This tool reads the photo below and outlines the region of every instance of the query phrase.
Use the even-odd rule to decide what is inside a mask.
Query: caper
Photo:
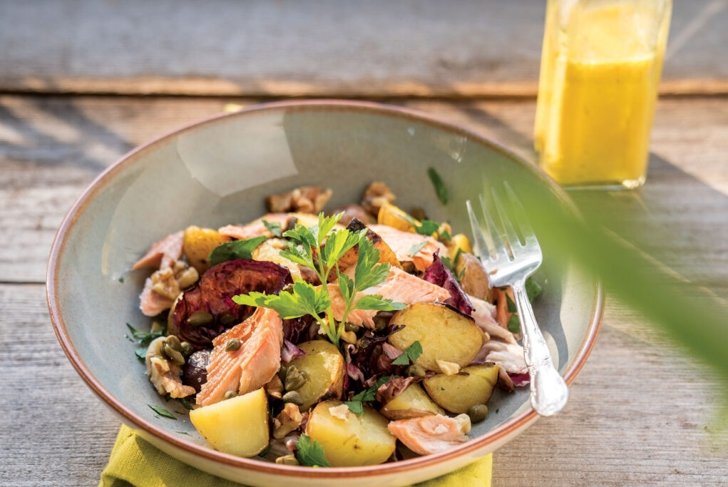
[[[186,341],[184,341],[180,343],[180,350],[182,354],[186,357],[190,355],[192,352],[192,347],[190,343]]]
[[[483,404],[476,404],[468,409],[467,414],[469,416],[472,423],[477,423],[485,420],[488,414],[488,409],[487,405]]]
[[[208,312],[203,310],[199,310],[191,314],[187,319],[187,323],[193,326],[200,326],[208,324],[213,321],[213,316]]]
[[[275,463],[277,464],[290,465],[299,465],[299,463],[296,458],[293,454],[289,454],[289,455],[280,456],[275,459]]]
[[[184,365],[185,361],[184,357],[182,355],[179,351],[175,350],[166,343],[162,346],[162,351],[165,356],[179,366]]]
[[[236,317],[230,313],[223,313],[219,318],[219,322],[223,325],[225,326],[233,324],[236,320]]]
[[[165,343],[174,350],[179,351],[181,350],[181,345],[180,341],[177,336],[173,335],[170,335],[166,337]]]
[[[286,374],[285,379],[284,386],[287,391],[293,391],[298,389],[304,385],[306,381],[307,377],[304,371],[299,370],[296,366],[289,366]]]
[[[239,339],[235,338],[228,340],[225,346],[225,350],[229,352],[236,351],[240,349],[241,345],[241,343]]]
[[[284,402],[289,402],[297,405],[300,406],[303,404],[303,400],[301,394],[296,391],[290,391],[285,394],[284,394],[282,398]]]
[[[224,399],[230,399],[235,397],[238,395],[236,391],[230,390],[228,391],[226,391],[224,395]]]

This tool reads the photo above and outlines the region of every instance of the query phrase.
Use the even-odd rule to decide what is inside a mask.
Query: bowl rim
[[[451,133],[462,135],[495,151],[520,164],[528,166],[566,202],[570,201],[565,192],[548,178],[542,171],[499,143],[467,128],[440,119],[433,115],[402,107],[372,102],[334,99],[303,99],[253,104],[234,112],[211,115],[171,130],[129,151],[97,176],[76,201],[65,216],[56,234],[50,251],[46,283],[46,296],[50,319],[56,336],[64,352],[74,368],[92,391],[127,422],[162,441],[187,452],[231,467],[251,470],[267,475],[329,479],[358,478],[409,472],[445,463],[468,454],[472,455],[489,444],[496,443],[513,433],[520,433],[536,419],[537,415],[532,407],[498,427],[483,435],[444,452],[400,461],[370,466],[322,468],[282,465],[230,455],[178,438],[136,415],[108,392],[97,379],[75,349],[61,312],[59,293],[59,267],[68,237],[76,222],[93,198],[120,171],[144,153],[173,137],[211,122],[269,111],[284,110],[322,110],[368,112],[387,117],[413,119]],[[583,367],[596,342],[604,311],[604,295],[601,285],[597,282],[594,302],[586,337],[572,365],[564,374],[565,381],[570,385]]]

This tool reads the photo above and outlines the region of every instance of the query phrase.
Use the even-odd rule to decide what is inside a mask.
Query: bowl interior
[[[464,200],[477,198],[484,185],[534,171],[504,151],[466,133],[405,113],[364,106],[310,103],[293,106],[274,106],[222,117],[185,129],[136,151],[102,176],[74,209],[56,245],[57,265],[51,271],[58,313],[62,320],[61,332],[66,334],[79,359],[108,394],[142,420],[182,441],[205,445],[184,416],[175,421],[159,417],[147,405],[163,404],[168,410],[184,411],[176,402],[164,403],[150,385],[127,334],[126,323],[145,329],[150,321],[138,312],[138,295],[147,272],[129,270],[132,263],[157,239],[192,224],[210,227],[249,221],[264,213],[264,196],[305,184],[322,185],[335,190],[329,208],[358,201],[365,186],[374,179],[388,182],[403,208],[422,207],[432,219],[451,222],[454,231],[469,234]],[[546,281],[545,292],[534,308],[558,367],[563,373],[570,370],[587,343],[597,301],[595,284],[572,269],[548,267],[549,248],[544,245],[545,265],[541,275]],[[529,409],[527,388],[512,394],[496,393],[488,419],[474,427],[473,437],[486,435]],[[441,175],[450,193],[449,203],[441,205],[426,172],[431,166]]]

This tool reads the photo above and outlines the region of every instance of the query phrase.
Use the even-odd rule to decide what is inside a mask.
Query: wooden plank
[[[637,324],[632,315],[612,304],[596,349],[573,387],[569,405],[561,415],[543,419],[495,454],[494,486],[570,485],[721,485],[728,476],[724,448],[728,441],[728,432],[714,430],[713,420],[720,397],[705,372],[679,355],[653,332]],[[61,352],[49,325],[42,285],[0,285],[0,306],[5,316],[0,322],[0,370],[7,393],[0,395],[0,423],[4,444],[13,447],[0,449],[0,477],[4,486],[94,485],[105,463],[120,422],[84,385]],[[116,332],[125,333],[122,322]]]
[[[180,125],[224,110],[226,99],[213,99],[81,97],[77,98],[0,96],[0,225],[5,230],[4,245],[0,245],[0,282],[44,282],[48,251],[54,234],[63,216],[88,183],[105,167],[132,147]],[[728,147],[725,131],[728,126],[728,98],[704,98],[700,99],[666,99],[659,104],[653,137],[653,155],[648,183],[640,193],[619,193],[612,196],[620,217],[646,229],[647,245],[677,270],[706,285],[724,282],[728,261],[728,227],[725,223],[728,210],[728,173],[725,169],[725,157]],[[464,125],[511,147],[528,159],[533,157],[530,146],[534,107],[533,101],[485,101],[452,103],[441,101],[401,101],[397,103],[437,115],[445,120]],[[235,99],[245,105],[251,101]]]
[[[32,2],[0,2],[0,92],[168,94],[236,96],[334,96],[351,97],[416,96],[465,97],[488,96],[532,96],[536,92],[545,6],[543,0],[499,1],[454,0],[342,2],[336,0],[256,2],[174,0],[109,2],[65,0],[44,0]],[[666,93],[728,93],[728,30],[728,0],[674,1],[674,16],[662,90]]]

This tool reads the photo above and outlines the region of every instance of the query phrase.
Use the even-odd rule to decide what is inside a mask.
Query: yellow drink
[[[667,32],[667,22],[663,18],[669,18],[669,2],[654,0],[645,2],[633,1],[577,1],[566,7],[557,0],[551,0],[548,5],[535,131],[535,147],[541,154],[541,163],[546,172],[563,185],[620,185],[635,187],[641,184],[645,177],[650,134]],[[660,4],[666,6],[661,13],[655,10]]]

